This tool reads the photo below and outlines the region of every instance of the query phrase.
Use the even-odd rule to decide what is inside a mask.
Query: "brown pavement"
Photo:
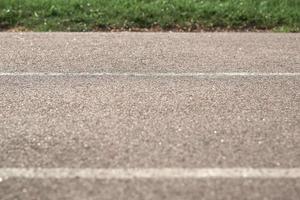
[[[66,33],[0,33],[0,169],[13,168],[35,168],[50,169],[55,168],[86,169],[90,168],[101,169],[148,169],[175,168],[192,169],[213,168],[299,169],[300,163],[300,34],[248,33]],[[185,178],[170,179],[166,178],[103,179],[83,178],[10,178],[0,177],[0,199],[269,199],[300,199],[300,177],[274,179],[265,175],[258,178],[205,178],[201,179]]]

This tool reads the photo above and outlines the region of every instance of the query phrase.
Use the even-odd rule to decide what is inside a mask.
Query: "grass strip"
[[[300,32],[300,0],[0,0],[0,29],[5,30],[17,27],[23,27],[30,30],[37,31],[82,31],[105,30],[149,30],[181,30],[186,31],[209,30],[269,30],[285,32]]]

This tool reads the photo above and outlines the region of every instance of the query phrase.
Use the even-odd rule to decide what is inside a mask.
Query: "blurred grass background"
[[[0,30],[6,30],[20,27],[27,30],[38,31],[91,31],[100,30],[104,31],[115,30],[138,30],[142,29],[161,30],[176,30],[187,31],[210,30],[270,30],[284,32],[300,32],[300,0],[0,0]]]

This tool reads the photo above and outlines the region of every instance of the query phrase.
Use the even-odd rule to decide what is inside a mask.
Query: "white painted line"
[[[218,178],[258,178],[267,179],[290,178],[288,179],[300,178],[300,168],[229,168],[155,168],[131,168],[125,169],[119,168],[115,169],[106,168],[108,169],[100,168],[95,169],[89,168],[0,168],[0,179],[4,180],[11,178],[45,179],[50,178],[60,179],[67,178],[101,179],[136,179],[140,178],[151,179],[195,179]]]
[[[247,72],[231,72],[203,73],[173,73],[169,72],[163,73],[155,73],[151,72],[147,73],[123,72],[101,72],[97,73],[97,72],[93,73],[85,72],[69,72],[71,73],[65,72],[1,72],[0,76],[123,76],[128,77],[126,76],[145,77],[223,77],[230,76],[228,77],[245,76],[255,76],[253,77],[260,76],[268,77],[281,76],[300,76],[300,73],[261,73],[257,72],[253,73]]]

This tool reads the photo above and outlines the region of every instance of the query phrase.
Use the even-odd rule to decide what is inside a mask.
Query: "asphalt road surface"
[[[0,199],[40,200],[49,199],[237,199],[300,199],[300,34],[248,33],[0,33]]]

